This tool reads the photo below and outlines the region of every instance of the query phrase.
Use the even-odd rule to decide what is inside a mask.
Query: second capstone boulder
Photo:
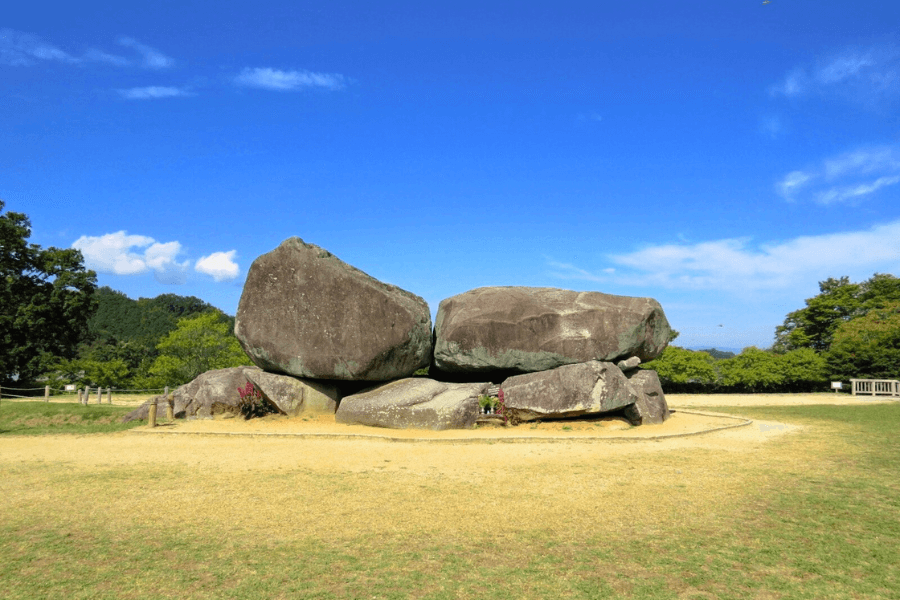
[[[279,372],[305,378],[353,381],[384,381],[408,376],[429,364],[431,352],[431,320],[429,308],[423,299],[398,287],[381,282],[342,261],[324,249],[294,237],[285,241],[276,249],[257,258],[250,268],[237,311],[234,334],[255,364],[268,371]]]
[[[597,292],[580,292],[551,288],[509,287],[483,287],[441,301],[437,315],[435,329],[434,366],[445,373],[534,372],[556,368],[562,365],[592,361],[615,361],[622,358],[636,357],[645,362],[657,357],[667,345],[671,334],[670,326],[659,303],[653,299],[610,295]]]

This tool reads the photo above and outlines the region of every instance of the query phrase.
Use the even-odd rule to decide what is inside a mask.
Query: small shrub
[[[249,380],[246,386],[238,389],[240,395],[240,399],[238,403],[238,410],[245,420],[256,417],[261,417],[276,412],[264,398],[261,394]]]

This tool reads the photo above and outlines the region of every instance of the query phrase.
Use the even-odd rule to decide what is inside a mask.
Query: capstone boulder
[[[583,363],[563,366],[547,371],[518,375],[507,378],[501,385],[504,396],[505,410],[512,421],[526,421],[570,418],[616,411],[634,403],[638,400],[638,396],[629,381],[617,366],[611,362],[592,361]]]
[[[563,365],[596,361],[613,361],[635,356],[644,363],[659,356],[668,343],[671,330],[661,306],[654,299],[618,296],[594,292],[580,292],[551,288],[511,287],[483,287],[444,300],[440,303],[435,324],[434,367],[440,372],[474,374],[496,372],[528,373],[549,370]]]
[[[417,377],[403,379],[384,384],[342,399],[335,415],[336,421],[340,423],[402,429],[409,428],[438,430],[470,428],[474,423],[478,415],[478,397],[486,391],[490,383],[446,383],[427,378]]]
[[[398,287],[381,282],[344,262],[323,249],[295,237],[285,241],[274,250],[257,258],[250,267],[237,312],[234,333],[251,360],[266,371],[283,373],[303,378],[350,381],[385,381],[408,376],[430,364],[432,335],[430,310],[423,299]]]

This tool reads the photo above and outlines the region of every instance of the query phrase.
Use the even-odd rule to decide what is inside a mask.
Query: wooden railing
[[[859,395],[888,396],[896,396],[900,397],[900,381],[894,380],[864,379],[851,379],[852,389],[852,395]]]

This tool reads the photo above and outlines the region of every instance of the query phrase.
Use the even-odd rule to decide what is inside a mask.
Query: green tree
[[[177,328],[162,339],[157,346],[159,353],[149,371],[154,388],[164,385],[179,385],[190,381],[199,375],[209,370],[252,364],[241,348],[237,339],[230,330],[230,319],[221,312],[204,312],[193,316],[180,319],[177,324]]]
[[[660,378],[665,390],[672,392],[692,392],[707,391],[716,386],[718,376],[715,366],[715,361],[708,353],[693,351],[676,346],[668,346],[658,358],[640,366],[646,369],[655,370]]]
[[[869,311],[893,301],[900,301],[900,279],[889,274],[875,274],[862,284],[850,283],[848,276],[837,279],[831,278],[819,283],[820,293],[816,296],[805,301],[806,307],[788,314],[782,326],[776,327],[776,341],[773,349],[777,352],[784,352],[801,348],[810,348],[818,352],[827,351],[831,345],[834,334],[841,324],[863,315]]]
[[[61,387],[66,384],[74,384],[79,387],[86,386],[98,386],[106,388],[122,388],[129,380],[129,369],[127,363],[121,359],[103,360],[95,360],[80,358],[59,360],[52,364],[46,374],[47,380],[53,387]]]
[[[778,367],[778,355],[753,347],[747,347],[738,356],[720,361],[719,365],[721,372],[723,385],[735,391],[761,392],[774,391],[781,386],[784,381],[784,375]]]
[[[15,378],[21,381],[30,381],[42,371],[48,355],[65,358],[74,357],[81,336],[85,334],[87,321],[95,307],[93,295],[96,288],[96,273],[84,269],[82,253],[73,249],[43,248],[27,241],[31,234],[31,224],[26,214],[11,212],[2,213],[5,203],[0,199],[0,381],[7,382]]]
[[[862,316],[841,324],[835,332],[832,346],[825,356],[829,372],[835,380],[845,380],[855,378],[900,379],[900,301],[885,302],[882,307],[873,309]]]
[[[823,356],[808,348],[800,348],[781,355],[776,355],[776,368],[783,378],[779,391],[792,392],[811,392],[827,389],[827,384],[829,380],[826,360]]]
[[[847,276],[839,279],[830,278],[819,283],[820,294],[805,301],[806,307],[788,314],[782,326],[776,327],[776,340],[773,348],[778,352],[785,352],[800,348],[810,348],[818,352],[828,350],[834,331],[840,323],[851,318],[860,306],[859,296],[860,286],[850,282]]]

